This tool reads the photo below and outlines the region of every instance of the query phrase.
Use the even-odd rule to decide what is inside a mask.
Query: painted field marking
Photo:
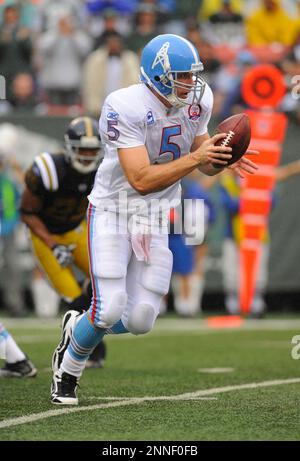
[[[229,373],[234,371],[234,368],[228,367],[220,367],[218,368],[202,368],[198,369],[198,372],[205,373],[217,374],[218,373]]]
[[[261,348],[272,349],[276,348],[281,349],[288,348],[292,347],[291,346],[290,338],[288,341],[287,339],[283,340],[256,340],[258,339],[251,341],[245,341],[244,340],[243,345],[249,347]]]
[[[133,398],[131,397],[107,397],[91,396],[86,399],[97,400],[109,400],[113,401],[130,400]],[[140,397],[146,401],[174,401],[174,396],[162,396],[152,397],[148,396],[150,397]],[[189,400],[187,401],[194,400],[217,400],[217,397],[196,397],[192,398],[191,397],[184,399],[179,399],[182,400]]]
[[[7,419],[0,422],[0,429],[25,424],[52,417],[64,415],[86,411],[97,410],[120,407],[124,406],[137,405],[149,401],[157,401],[162,400],[175,401],[179,401],[229,392],[238,390],[253,389],[275,386],[300,383],[300,378],[289,378],[291,379],[265,381],[257,383],[252,383],[214,388],[192,392],[171,396],[136,397],[128,400],[123,399],[119,401],[115,401],[107,403],[85,406],[72,407],[55,409],[30,415]]]
[[[194,319],[160,318],[156,322],[155,326],[152,332],[144,337],[150,337],[157,332],[162,332],[185,331],[189,332],[193,331],[200,332],[219,333],[220,330],[209,329],[205,320],[199,319]],[[39,332],[42,330],[47,330],[57,332],[57,336],[60,336],[61,326],[61,319],[41,319],[37,318],[25,319],[6,318],[2,319],[8,329],[20,330],[23,332],[28,329],[36,330]],[[300,318],[287,319],[281,318],[283,319],[261,319],[257,320],[253,319],[246,319],[238,331],[257,330],[270,330],[274,331],[289,330],[296,330],[300,328]],[[113,335],[119,338],[131,337],[137,339],[135,335]],[[225,329],[220,331],[226,332],[231,329]]]
[[[18,342],[25,344],[46,343],[58,342],[60,338],[59,335],[55,334],[45,334],[43,335],[14,335],[15,338],[17,338]]]

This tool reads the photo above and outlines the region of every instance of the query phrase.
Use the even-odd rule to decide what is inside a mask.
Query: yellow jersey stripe
[[[46,169],[49,179],[50,186],[50,190],[53,190],[53,185],[52,176],[48,165],[46,159],[42,156],[41,155],[41,159]]]
[[[84,117],[85,124],[86,128],[86,133],[87,137],[92,137],[93,135],[93,126],[90,118],[86,117]]]

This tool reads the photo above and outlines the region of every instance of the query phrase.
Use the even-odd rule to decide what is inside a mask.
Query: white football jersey
[[[102,109],[99,126],[101,139],[105,144],[105,152],[104,159],[98,169],[93,189],[89,197],[90,202],[95,206],[115,211],[131,213],[141,215],[148,215],[160,209],[166,211],[170,208],[179,204],[181,197],[180,180],[161,191],[141,196],[128,182],[119,161],[118,154],[118,148],[129,148],[144,145],[146,146],[151,164],[169,162],[189,153],[195,137],[206,133],[211,114],[213,103],[213,96],[210,88],[207,84],[200,105],[187,105],[179,109],[172,108],[168,109],[149,89],[145,84],[141,83],[111,93],[106,99]]]

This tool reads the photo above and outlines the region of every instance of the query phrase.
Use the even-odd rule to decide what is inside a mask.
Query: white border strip
[[[20,417],[12,418],[0,422],[0,429],[29,423],[55,416],[67,415],[84,411],[89,411],[126,406],[135,405],[150,401],[171,401],[192,400],[201,397],[224,393],[234,391],[248,389],[255,389],[265,387],[300,383],[300,378],[289,378],[291,379],[265,381],[258,383],[252,383],[214,388],[176,395],[172,396],[134,397],[128,400],[123,399],[119,401],[115,401],[107,403],[78,407],[59,408],[43,412]]]
[[[48,172],[41,158],[41,155],[34,158],[35,163],[36,163],[41,174],[42,179],[44,186],[47,190],[50,190],[50,180]]]
[[[56,167],[53,159],[50,155],[49,153],[44,153],[40,156],[44,158],[49,168],[53,185],[53,189],[54,191],[58,190],[59,186],[58,178],[57,173]]]

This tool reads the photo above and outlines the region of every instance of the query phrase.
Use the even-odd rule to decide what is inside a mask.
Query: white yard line
[[[185,331],[189,332],[194,331],[209,332],[230,331],[234,330],[238,331],[251,330],[295,330],[300,329],[300,318],[290,319],[261,319],[257,320],[251,319],[246,319],[241,326],[221,329],[216,329],[208,327],[207,323],[207,319],[203,319],[199,318],[191,319],[163,318],[159,318],[156,322],[155,326],[152,332],[145,337],[148,337],[155,333],[179,331]],[[36,330],[39,334],[41,330],[47,330],[57,332],[60,334],[60,329],[61,319],[41,319],[37,318],[25,319],[19,319],[5,318],[0,320],[2,320],[8,330],[11,328],[15,330],[21,330],[25,333],[27,329],[32,330]],[[135,337],[134,335],[115,335],[115,337],[122,338]]]
[[[112,408],[134,405],[138,405],[150,401],[174,401],[191,400],[206,396],[247,389],[254,389],[282,385],[300,383],[300,378],[289,378],[291,379],[265,381],[257,383],[252,383],[214,388],[192,392],[171,396],[135,397],[128,400],[124,399],[107,403],[85,406],[59,408],[35,414],[19,417],[7,419],[0,422],[0,429],[29,423],[53,417],[86,411],[91,411]]]
[[[172,401],[177,400],[177,396],[152,396],[154,397],[148,396],[150,397],[142,397],[140,398],[144,400],[142,401]],[[91,400],[102,400],[115,401],[128,400],[132,400],[133,397],[107,397],[91,396],[86,399]],[[217,397],[197,397],[192,398],[191,397],[179,399],[182,400],[189,400],[187,401],[194,400],[217,400]],[[173,398],[176,397],[176,399]]]
[[[50,329],[56,330],[60,328],[62,318],[47,319],[35,318],[24,318],[20,319],[16,318],[5,318],[1,317],[1,320],[7,329],[11,328],[25,330],[29,329],[48,330],[52,330]]]
[[[218,373],[229,373],[234,371],[234,368],[228,367],[220,367],[218,368],[200,368],[199,367],[198,372],[203,373],[217,374]]]
[[[61,339],[59,334],[53,334],[35,335],[37,334],[31,335],[21,335],[17,334],[13,336],[17,339],[18,342],[25,344],[29,344],[42,343],[46,344],[47,343],[57,342]]]

